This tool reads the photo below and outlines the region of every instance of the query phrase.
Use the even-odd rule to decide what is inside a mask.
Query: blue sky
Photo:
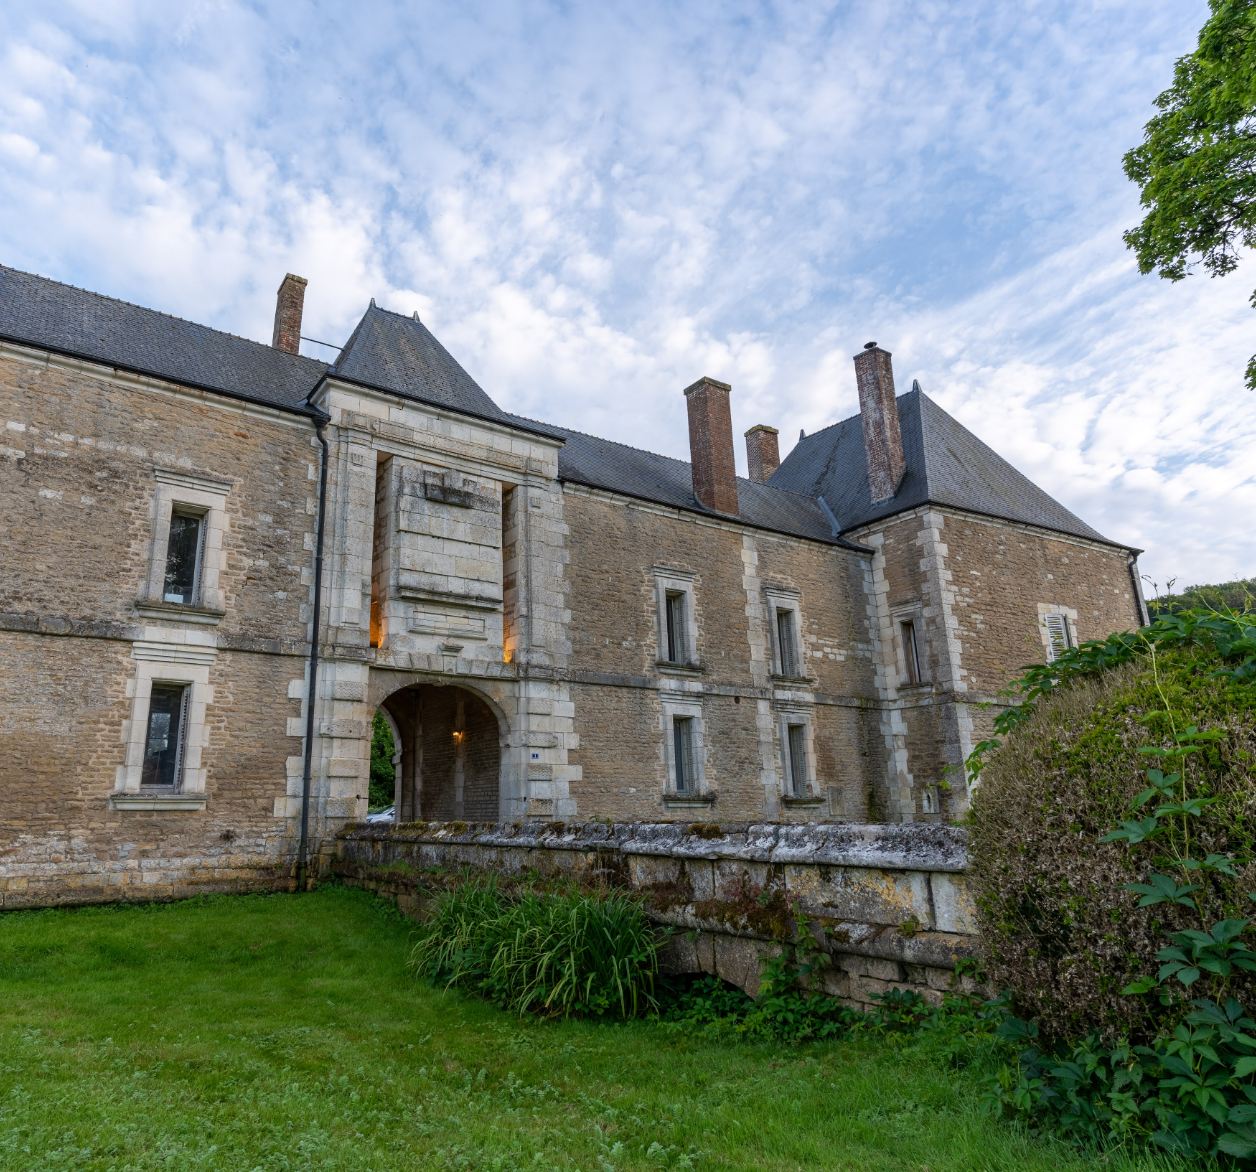
[[[1147,548],[1142,568],[1156,580],[1204,581],[1256,574],[1253,465],[1256,413],[1241,376],[1256,342],[1255,265],[1219,282],[1198,275],[1176,285],[1138,274],[1119,236],[1138,219],[1137,193],[1119,167],[1206,15],[1204,2],[983,3],[604,3],[166,3],[54,1],[0,10],[0,261],[269,342],[275,289],[286,270],[308,277],[305,334],[340,343],[369,300],[422,318],[499,403],[513,410],[687,459],[683,387],[705,373],[732,383],[736,432],[762,421],[780,427],[783,444],[856,411],[852,355],[872,338],[893,352],[900,391],[918,378],[928,394],[1106,535]]]

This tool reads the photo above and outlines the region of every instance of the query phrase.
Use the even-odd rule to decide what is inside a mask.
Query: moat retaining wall
[[[332,850],[331,869],[342,881],[394,897],[405,912],[417,915],[451,870],[464,867],[509,876],[568,878],[586,886],[617,885],[643,893],[654,921],[676,928],[662,956],[666,971],[715,973],[755,995],[763,961],[792,937],[800,912],[826,961],[822,970],[825,991],[849,1004],[868,1008],[873,995],[895,987],[915,990],[936,1003],[955,981],[955,963],[976,955],[976,921],[966,882],[966,837],[963,830],[942,825],[625,823],[550,824],[422,823],[358,824],[340,833]]]

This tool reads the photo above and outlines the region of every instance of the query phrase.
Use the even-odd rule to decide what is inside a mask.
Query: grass
[[[414,926],[365,893],[333,886],[309,895],[214,897],[175,904],[0,914],[0,1169],[295,1171],[300,1170],[513,1169],[836,1169],[883,1172],[1162,1170],[1170,1166],[1153,1155],[1081,1155],[980,1116],[970,1075],[922,1049],[839,1043],[806,1046],[724,1045],[669,1034],[658,1025],[522,1021],[477,1000],[417,983],[404,969]]]

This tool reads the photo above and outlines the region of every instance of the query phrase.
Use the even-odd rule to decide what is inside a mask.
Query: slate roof
[[[0,265],[0,337],[140,373],[289,410],[302,410],[301,404],[328,368],[325,364],[162,313]]]
[[[915,389],[897,398],[906,464],[905,476],[894,498],[874,505],[871,501],[860,415],[853,416],[802,439],[768,481],[774,486],[810,496],[822,497],[836,516],[843,533],[866,524],[931,502],[1087,538],[1122,548],[1128,548],[1101,535],[1024,476],[920,390]]]
[[[373,300],[331,370],[331,375],[370,387],[492,421],[509,423],[510,419],[418,319],[378,308]]]
[[[698,503],[693,493],[690,463],[549,424],[511,416],[507,418],[566,442],[559,452],[559,479],[717,517]],[[836,536],[821,506],[813,499],[773,485],[757,484],[747,479],[737,478],[739,521],[752,526],[855,549],[865,548]]]
[[[0,265],[0,338],[301,413],[308,396],[326,375],[564,441],[559,454],[559,479],[699,513],[706,512],[693,496],[691,466],[686,462],[503,412],[418,319],[382,310],[372,302],[333,366],[168,315]],[[765,486],[738,478],[739,520],[751,526],[854,548],[853,542],[835,536],[820,496],[835,515],[841,532],[932,502],[1123,546],[1104,538],[1027,479],[919,390],[898,397],[906,463],[905,479],[893,500],[871,505],[859,415],[803,438]]]

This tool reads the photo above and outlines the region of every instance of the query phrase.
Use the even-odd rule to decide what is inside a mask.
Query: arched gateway
[[[498,821],[500,814],[502,745],[504,731],[495,713],[483,697],[468,689],[454,685],[414,684],[392,693],[382,704],[399,734],[396,800],[398,822],[463,820],[468,821]]]

